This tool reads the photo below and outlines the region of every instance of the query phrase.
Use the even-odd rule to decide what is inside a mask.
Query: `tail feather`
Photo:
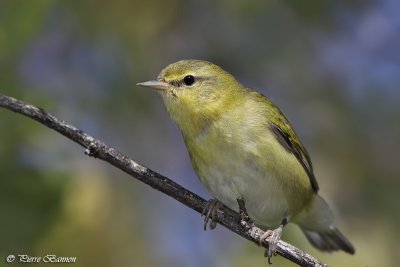
[[[353,254],[356,252],[353,246],[347,238],[335,227],[331,231],[322,233],[308,230],[303,230],[304,234],[312,245],[319,249],[323,251],[331,252],[333,251],[342,250],[348,253]]]
[[[335,227],[333,214],[324,199],[319,196],[317,196],[312,206],[297,217],[296,223],[300,226],[310,243],[320,250],[330,252],[338,250],[342,250],[353,255],[355,253],[355,249],[348,239]]]

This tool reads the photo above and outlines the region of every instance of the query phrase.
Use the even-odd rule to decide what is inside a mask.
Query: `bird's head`
[[[200,60],[181,60],[168,66],[162,70],[157,79],[140,83],[137,85],[153,88],[160,92],[166,107],[172,119],[182,128],[189,124],[204,124],[204,121],[210,121],[221,115],[225,110],[229,108],[237,98],[237,93],[243,90],[243,86],[231,75],[218,66],[209,62]]]

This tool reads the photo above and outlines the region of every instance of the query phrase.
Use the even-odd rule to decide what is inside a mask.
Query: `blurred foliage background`
[[[269,96],[286,114],[311,154],[322,193],[335,210],[339,225],[356,247],[355,257],[341,253],[323,254],[312,248],[296,226],[289,226],[283,238],[333,266],[394,266],[397,261],[400,218],[400,164],[399,160],[400,140],[400,2],[395,0],[370,0],[252,1],[246,0],[196,1],[192,0],[102,1],[12,1],[0,0],[0,91],[46,109],[60,118],[75,125],[123,152],[139,162],[169,177],[205,197],[210,198],[194,174],[178,129],[168,117],[157,94],[134,85],[138,82],[154,78],[165,65],[184,58],[197,58],[212,61],[232,73],[243,83]],[[75,256],[79,260],[72,266],[267,266],[262,250],[220,227],[213,231],[204,232],[200,215],[131,178],[105,163],[85,156],[82,148],[33,121],[0,108],[0,259],[12,254]],[[295,266],[286,260],[276,257],[273,266]],[[1,259],[0,266],[18,266],[15,262],[9,265]]]

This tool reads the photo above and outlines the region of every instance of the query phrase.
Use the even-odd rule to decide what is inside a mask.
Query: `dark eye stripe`
[[[183,78],[184,79],[179,80],[175,80],[169,81],[170,84],[177,87],[186,86],[190,86],[194,84],[194,83],[198,81],[203,80],[203,77],[195,77],[192,75],[188,75]]]

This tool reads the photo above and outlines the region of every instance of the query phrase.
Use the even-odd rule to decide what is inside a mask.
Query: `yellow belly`
[[[219,127],[214,127],[205,135],[191,140],[185,139],[194,168],[202,183],[213,196],[231,209],[238,211],[236,199],[240,198],[244,199],[249,215],[257,224],[268,227],[275,227],[279,225],[284,217],[290,218],[296,215],[307,205],[314,195],[308,176],[295,156],[285,150],[270,132],[266,130],[260,135],[240,134],[240,138],[221,131]]]

